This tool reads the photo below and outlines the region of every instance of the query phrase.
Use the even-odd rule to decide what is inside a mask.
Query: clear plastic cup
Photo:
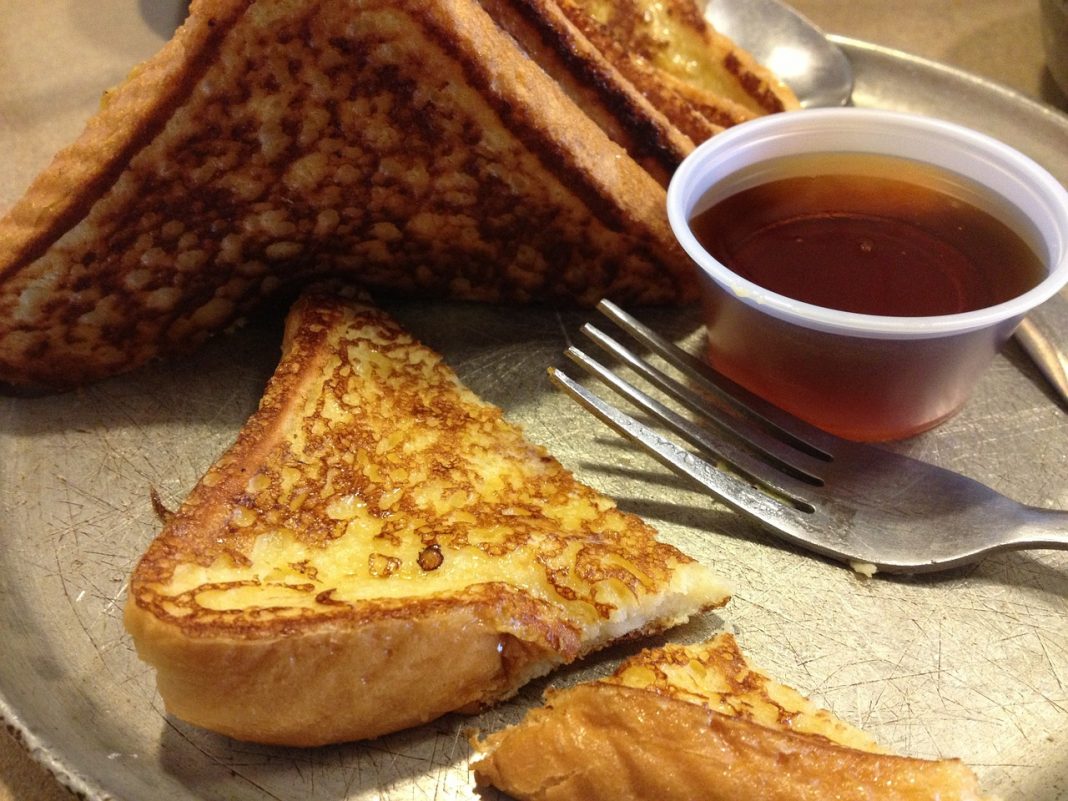
[[[1029,158],[991,137],[942,120],[896,112],[848,108],[798,111],[772,115],[731,128],[698,147],[681,165],[668,187],[668,217],[679,242],[702,270],[710,362],[727,376],[770,401],[828,431],[854,440],[877,441],[903,438],[931,428],[960,410],[982,373],[1025,315],[1068,283],[1068,193],[1055,178]],[[799,154],[843,152],[884,154],[931,164],[977,182],[997,198],[1005,213],[997,215],[1030,245],[1046,268],[1046,277],[1030,290],[1003,303],[969,312],[923,317],[893,317],[846,312],[801,302],[764,288],[731,271],[706,251],[691,231],[690,219],[718,200],[717,187],[729,186],[731,176],[760,162]]]

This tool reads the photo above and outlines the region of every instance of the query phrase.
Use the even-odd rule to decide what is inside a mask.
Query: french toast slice
[[[213,332],[222,330],[280,288],[327,274],[347,276],[366,288],[480,300],[591,303],[606,295],[635,303],[683,302],[695,298],[693,269],[672,236],[663,207],[664,189],[568,97],[475,0],[194,0],[187,20],[163,49],[108,95],[81,137],[58,156],[0,222],[0,380],[13,384],[65,387],[132,368],[158,355],[187,350]]]
[[[531,710],[520,723],[472,743],[476,752],[471,766],[479,785],[494,785],[520,801],[628,801],[632,799],[734,801],[982,801],[976,776],[957,759],[923,760],[888,754],[869,736],[748,664],[732,635],[722,634],[706,642],[688,646],[674,644],[642,651],[605,679],[547,693],[546,706]]]
[[[257,410],[228,451],[210,468],[148,548],[132,573],[124,620],[140,656],[154,667],[165,707],[178,718],[238,739],[303,746],[375,737],[458,710],[468,711],[509,696],[526,681],[611,642],[677,625],[693,613],[726,603],[727,591],[710,570],[657,539],[654,530],[577,480],[546,452],[463,386],[438,355],[421,345],[378,308],[318,287],[300,297],[287,318],[283,355]]]
[[[189,350],[289,287],[331,275],[374,290],[492,301],[593,303],[605,296],[627,303],[685,303],[697,297],[693,267],[671,235],[664,206],[664,186],[677,163],[695,144],[738,118],[791,106],[789,96],[742,53],[706,29],[692,0],[674,0],[650,27],[635,18],[646,11],[638,0],[620,4],[603,25],[605,3],[569,0],[193,0],[188,19],[161,50],[109,93],[79,139],[57,156],[0,221],[0,383],[61,389],[134,368],[153,358]],[[717,99],[720,84],[732,93],[780,100],[742,112],[738,99]],[[676,34],[689,66],[683,70],[664,54]],[[700,77],[725,65],[729,81]]]

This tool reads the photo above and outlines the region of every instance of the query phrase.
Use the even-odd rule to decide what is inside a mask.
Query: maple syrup
[[[806,154],[770,161],[739,172],[716,185],[710,207],[691,218],[691,230],[705,249],[730,270],[775,293],[829,309],[898,318],[952,315],[998,304],[1026,292],[1044,279],[1048,271],[1019,230],[1034,235],[1028,223],[978,185],[939,168],[896,157],[860,154]],[[998,341],[988,333],[903,339],[832,334],[783,319],[733,291],[719,290],[705,294],[709,361],[728,377],[803,419],[850,439],[883,440],[908,436],[937,424],[958,410],[979,372],[994,354]]]
[[[763,163],[758,172],[737,174],[732,184],[758,182],[718,201],[692,219],[691,228],[707,251],[737,274],[773,292],[821,307],[874,315],[902,317],[946,315],[977,310],[1012,299],[1037,285],[1047,275],[1043,263],[1021,235],[988,209],[997,206],[992,197],[972,182],[936,167],[901,158],[864,154],[811,154]]]

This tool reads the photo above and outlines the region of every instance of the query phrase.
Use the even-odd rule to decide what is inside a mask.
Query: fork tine
[[[598,379],[634,406],[646,412],[690,444],[697,447],[713,458],[716,464],[741,475],[762,486],[768,491],[782,496],[799,508],[810,511],[813,507],[805,497],[805,490],[812,487],[783,472],[735,444],[729,439],[713,438],[711,432],[679,414],[626,381],[579,349],[571,347],[565,353],[573,362]]]
[[[787,413],[755,395],[716,371],[709,365],[665,339],[609,300],[601,300],[596,308],[632,337],[694,379],[707,391],[779,440],[811,456],[828,461],[833,460],[836,447],[842,447],[841,440]]]
[[[822,485],[822,468],[826,468],[827,462],[788,445],[778,438],[770,436],[766,431],[750,422],[747,418],[730,413],[710,403],[708,398],[667,375],[594,326],[586,324],[581,331],[603,350],[632,369],[653,385],[664,391],[688,409],[712,425],[733,442],[741,442],[750,452],[767,461],[770,466],[814,486]],[[690,440],[695,444],[705,444]]]
[[[796,529],[799,517],[805,513],[754,486],[739,476],[723,471],[659,434],[600,398],[557,368],[549,368],[549,376],[553,383],[589,411],[624,437],[638,445],[670,469],[694,480],[733,510],[765,527],[791,538],[790,532]]]

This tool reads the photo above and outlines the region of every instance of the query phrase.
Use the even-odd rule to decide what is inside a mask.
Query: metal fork
[[[674,367],[683,381],[671,376],[590,324],[581,330],[599,347],[690,411],[700,422],[683,415],[628,382],[574,346],[566,352],[573,361],[693,447],[691,451],[610,404],[560,370],[549,368],[552,381],[604,422],[679,473],[693,479],[723,503],[790,543],[853,565],[856,569],[908,574],[943,570],[973,562],[994,551],[1014,549],[1068,548],[1068,512],[1023,505],[966,476],[879,447],[847,441],[816,428],[771,405],[714,371],[708,364],[675,346],[611,302],[601,301],[597,309],[639,343]]]

